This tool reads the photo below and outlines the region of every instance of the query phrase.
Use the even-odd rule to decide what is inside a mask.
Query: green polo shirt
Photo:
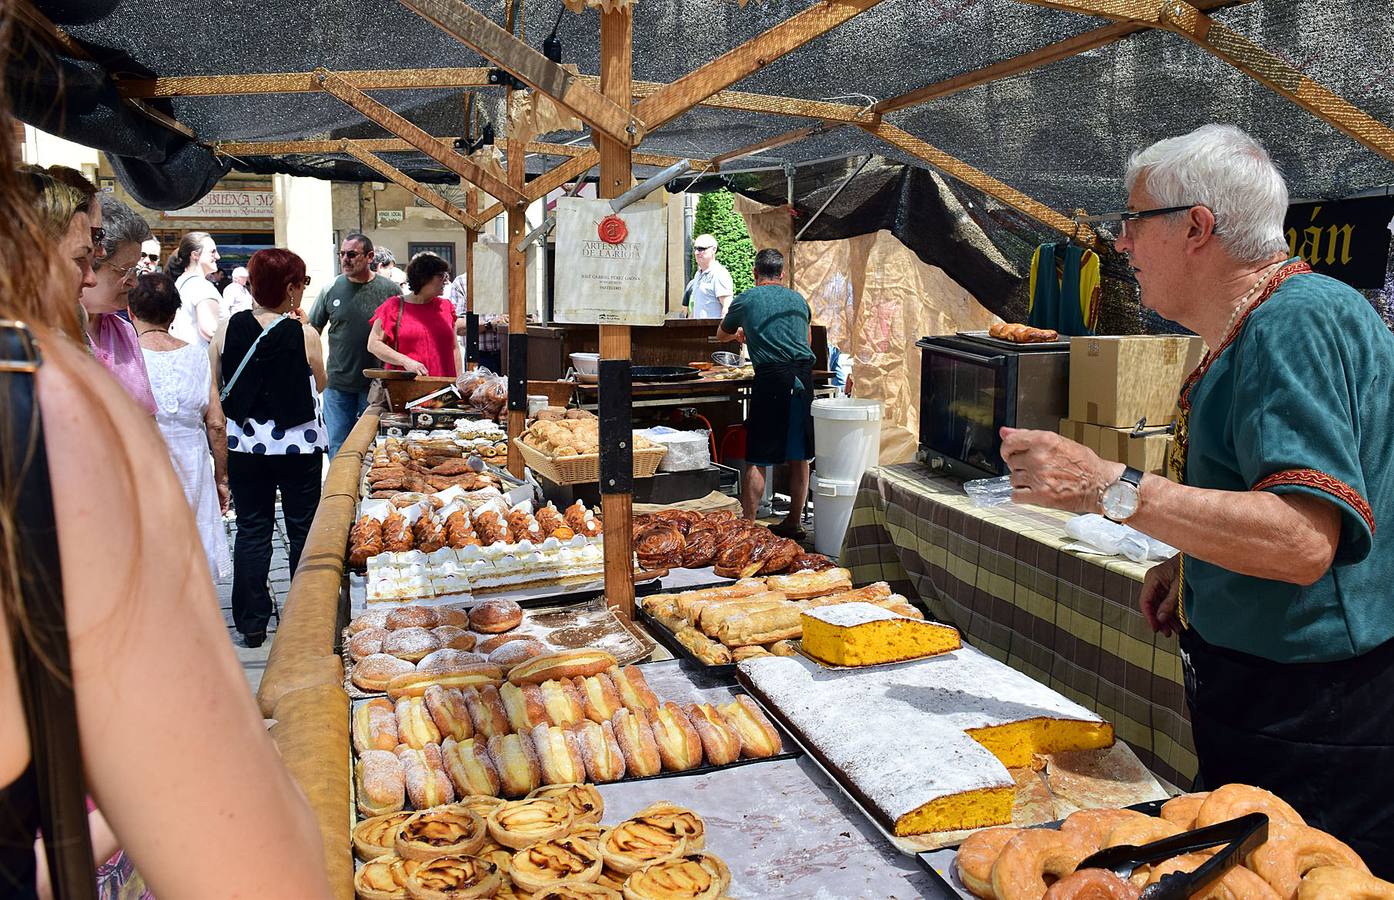
[[[733,335],[740,326],[745,329],[746,347],[752,364],[758,367],[765,364],[811,361],[815,358],[809,343],[810,312],[808,302],[801,294],[780,285],[761,285],[748,289],[733,299],[722,322],[722,330]]]
[[[1341,514],[1341,531],[1334,564],[1317,582],[1304,586],[1246,576],[1188,557],[1184,561],[1184,603],[1189,622],[1207,642],[1280,662],[1332,661],[1362,655],[1394,637],[1394,355],[1394,337],[1367,301],[1353,289],[1322,274],[1294,274],[1247,315],[1235,340],[1223,349],[1191,391],[1184,482],[1193,486],[1234,491],[1259,490],[1315,496],[1333,505]]]
[[[310,323],[321,332],[329,325],[329,349],[327,363],[328,388],[350,392],[366,392],[369,381],[361,375],[364,368],[380,368],[383,364],[367,350],[367,342],[371,329],[370,319],[374,312],[387,298],[400,294],[401,290],[395,282],[378,274],[367,282],[357,284],[341,274],[321,292],[310,314]]]

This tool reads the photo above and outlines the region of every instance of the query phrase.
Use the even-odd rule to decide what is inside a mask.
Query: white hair
[[[1186,135],[1163,139],[1130,157],[1126,174],[1127,189],[1131,193],[1140,177],[1145,178],[1146,190],[1161,208],[1191,204],[1208,207],[1215,215],[1215,233],[1224,248],[1239,262],[1260,261],[1288,248],[1283,226],[1288,203],[1288,190],[1282,176],[1265,149],[1248,134],[1233,126],[1207,124]]]

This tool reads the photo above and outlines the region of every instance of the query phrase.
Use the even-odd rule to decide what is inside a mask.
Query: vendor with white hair
[[[1347,841],[1383,878],[1394,876],[1394,768],[1394,523],[1394,390],[1394,337],[1360,293],[1290,257],[1282,225],[1289,200],[1286,184],[1262,146],[1236,128],[1209,124],[1189,134],[1159,142],[1133,156],[1127,169],[1128,211],[1105,217],[1121,224],[1115,247],[1129,256],[1145,305],[1199,333],[1210,350],[1182,388],[1170,480],[1102,460],[1087,448],[1049,432],[1003,429],[1002,459],[1009,465],[1015,501],[1081,512],[1099,512],[1179,548],[1179,556],[1150,570],[1142,590],[1141,609],[1154,631],[1178,633],[1202,788],[1238,781],[1270,789],[1293,805],[1309,824]]]

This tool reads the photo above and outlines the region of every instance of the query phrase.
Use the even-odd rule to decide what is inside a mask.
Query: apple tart
[[[447,808],[419,812],[411,816],[400,826],[395,838],[395,848],[397,855],[405,859],[424,861],[444,856],[467,855],[476,851],[484,844],[487,834],[483,819],[478,814],[468,809],[455,805]]]
[[[407,883],[410,900],[470,900],[495,897],[502,885],[503,880],[494,864],[484,859],[466,855],[451,855],[437,858],[422,864],[408,876]]]
[[[630,875],[623,886],[623,897],[627,900],[718,900],[723,897],[730,883],[730,870],[719,857],[705,852],[677,856],[651,864]]]
[[[596,846],[572,837],[562,837],[536,843],[517,851],[513,856],[508,874],[513,884],[526,891],[537,892],[563,881],[593,882],[599,876],[603,863]]]
[[[562,801],[572,810],[574,824],[599,823],[604,813],[604,802],[595,786],[591,784],[570,783],[542,786],[528,794],[528,799],[542,797]],[[574,828],[571,835],[575,835]]]
[[[414,814],[409,811],[401,811],[364,819],[353,828],[352,839],[355,852],[360,860],[367,861],[394,853],[396,835],[402,824]]]
[[[356,871],[354,878],[355,895],[361,900],[409,900],[407,885],[410,876],[421,864],[412,860],[405,860],[392,853],[370,860]]]
[[[600,884],[575,881],[566,881],[551,886],[531,895],[531,900],[624,900],[620,891]]]
[[[541,797],[510,802],[490,813],[486,819],[489,836],[500,845],[516,849],[521,849],[531,844],[563,836],[571,830],[573,817],[570,807],[566,803],[553,799]]]

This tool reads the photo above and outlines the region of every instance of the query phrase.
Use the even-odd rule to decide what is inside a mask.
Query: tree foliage
[[[713,235],[718,242],[717,259],[731,273],[735,296],[754,286],[752,270],[756,252],[743,217],[734,210],[733,195],[727,190],[723,189],[702,195],[696,208],[693,224],[693,238],[706,233]]]

